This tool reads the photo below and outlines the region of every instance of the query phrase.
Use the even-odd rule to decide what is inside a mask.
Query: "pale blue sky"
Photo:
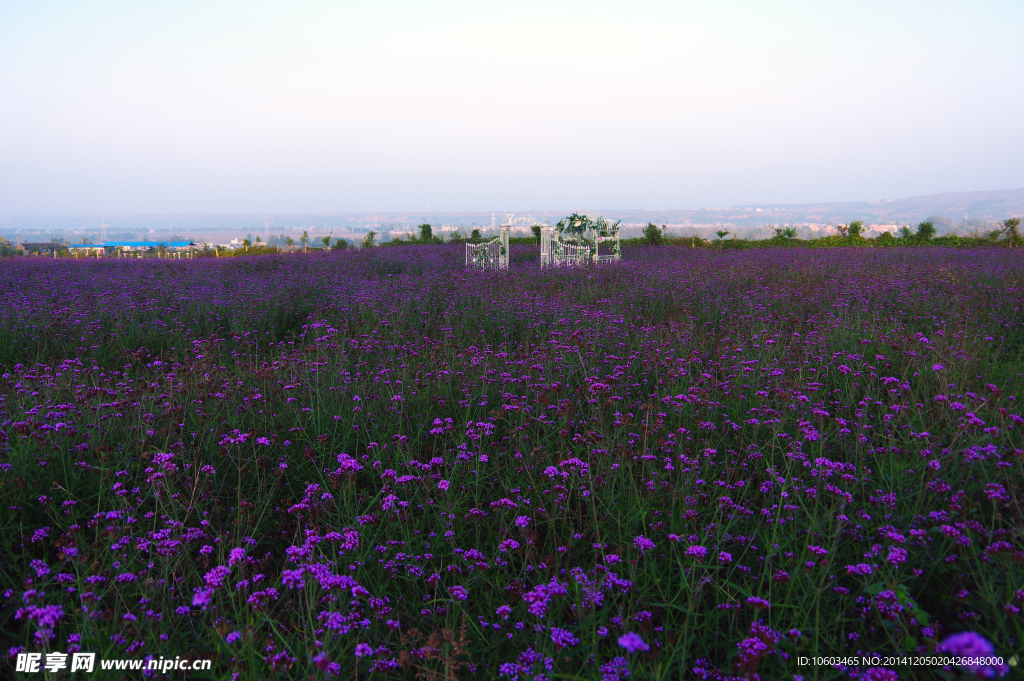
[[[512,210],[552,208],[662,208],[881,199],[940,192],[1024,187],[1024,2],[821,2],[348,2],[0,2],[0,214],[397,211],[416,210]]]

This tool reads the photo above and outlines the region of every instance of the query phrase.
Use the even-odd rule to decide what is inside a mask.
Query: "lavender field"
[[[799,656],[999,654],[1007,660],[1022,649],[1024,594],[1024,257],[1018,249],[763,249],[747,252],[634,247],[615,266],[541,271],[536,247],[514,246],[507,273],[465,271],[459,246],[411,246],[320,254],[178,261],[67,261],[20,257],[0,266],[0,493],[3,497],[0,548],[0,641],[10,668],[18,652],[94,652],[104,658],[187,657],[213,659],[212,672],[176,673],[180,678],[626,679],[883,679],[1015,675],[1021,667],[799,666]]]

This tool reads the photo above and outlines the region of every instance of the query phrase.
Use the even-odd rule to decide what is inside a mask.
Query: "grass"
[[[9,297],[0,310],[0,443],[2,644],[16,652],[90,651],[104,659],[155,656],[213,659],[213,669],[192,678],[491,678],[686,678],[883,678],[878,670],[798,666],[798,656],[931,655],[952,633],[977,632],[1008,660],[1022,640],[1021,387],[1023,261],[1013,249],[917,249],[704,251],[682,247],[628,248],[620,265],[572,270],[539,270],[534,246],[513,246],[509,272],[466,272],[459,247],[414,246],[376,251],[184,261],[71,262],[25,259],[0,272]],[[896,666],[902,679],[957,672]],[[648,649],[630,652],[617,641],[627,633],[639,634]]]

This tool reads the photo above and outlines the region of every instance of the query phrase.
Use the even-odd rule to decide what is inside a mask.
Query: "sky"
[[[1024,3],[1018,1],[801,1],[459,2],[302,2],[140,2],[0,0],[0,214],[328,213],[358,211],[670,208],[876,200],[937,192],[1024,188]]]

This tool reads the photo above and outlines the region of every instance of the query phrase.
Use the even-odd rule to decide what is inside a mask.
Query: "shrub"
[[[664,244],[664,237],[663,230],[653,223],[649,222],[644,229],[643,236],[644,242],[648,245],[660,246]]]
[[[1010,218],[1003,222],[1003,232],[1011,245],[1015,246],[1019,244],[1021,240],[1019,233],[1020,218]]]

